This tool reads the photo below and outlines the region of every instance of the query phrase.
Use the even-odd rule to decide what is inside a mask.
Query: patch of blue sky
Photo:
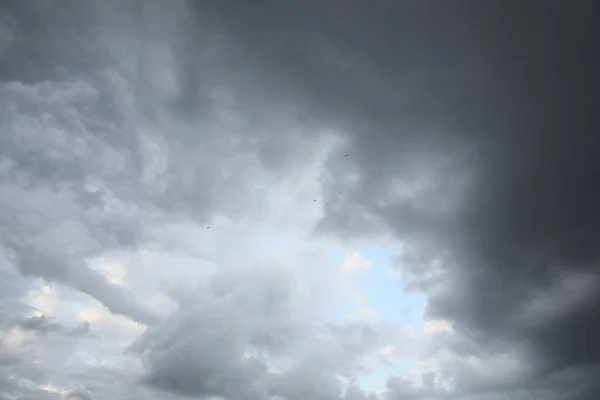
[[[371,261],[371,266],[368,271],[361,271],[356,277],[354,283],[359,287],[364,299],[364,303],[374,314],[378,320],[407,326],[417,331],[423,331],[425,322],[424,315],[426,304],[426,298],[424,294],[404,291],[400,277],[394,273],[393,257],[398,254],[398,248],[391,246],[372,246],[356,249],[361,257]],[[390,376],[406,374],[414,369],[417,359],[412,357],[398,358],[391,357],[387,363],[383,361],[372,369],[369,374],[359,379],[360,386],[365,390],[374,391],[385,389],[387,380]],[[349,315],[355,314],[361,308],[350,298],[341,298],[336,300],[333,310],[332,319],[337,322],[347,321]],[[347,253],[339,253],[334,256],[337,267],[343,264]]]
[[[393,247],[380,247],[375,246],[358,250],[362,257],[371,260],[373,264],[365,279],[358,282],[364,291],[367,304],[373,309],[382,320],[409,326],[419,331],[423,331],[424,323],[423,317],[426,305],[426,298],[424,294],[404,291],[399,276],[393,273],[393,257],[398,254],[398,249]]]
[[[398,248],[391,246],[371,246],[356,250],[360,256],[372,262],[371,268],[367,271],[360,272],[355,281],[364,296],[366,305],[376,313],[380,320],[409,326],[419,331],[423,331],[424,323],[423,317],[426,305],[426,298],[424,294],[404,291],[399,276],[393,273],[393,257],[398,254]],[[334,321],[345,320],[348,315],[359,311],[356,303],[347,298],[337,299],[331,316]],[[338,268],[344,261],[347,253],[339,252],[331,256]]]

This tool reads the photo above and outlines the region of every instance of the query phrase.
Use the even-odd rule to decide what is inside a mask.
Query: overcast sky
[[[0,2],[0,400],[198,399],[251,400],[590,400],[600,398],[600,113],[596,100],[600,87],[598,45],[599,7],[596,1],[288,0],[4,0]]]

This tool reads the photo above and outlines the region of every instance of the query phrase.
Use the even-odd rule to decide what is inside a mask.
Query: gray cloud
[[[594,114],[597,58],[591,47],[596,37],[594,4],[585,2],[572,6],[553,1],[523,6],[507,1],[490,7],[471,2],[450,5],[434,2],[367,7],[354,2],[308,5],[260,3],[245,8],[213,3],[212,11],[224,20],[223,25],[274,75],[285,72],[287,86],[282,91],[293,87],[293,100],[310,104],[309,109],[328,110],[319,116],[349,132],[347,165],[332,163],[332,172],[324,183],[330,197],[342,204],[330,209],[320,228],[342,236],[370,235],[384,229],[397,234],[427,264],[411,266],[417,283],[434,274],[429,281],[429,316],[453,320],[459,330],[493,353],[497,343],[526,348],[529,361],[545,372],[598,364],[597,351],[589,339],[598,321],[596,287],[598,253],[594,241],[598,233],[596,180],[599,169],[595,159],[597,119]],[[549,304],[551,293],[562,293],[568,285],[587,276],[586,295]],[[261,10],[268,8],[275,17],[267,19]],[[326,46],[328,54],[318,53]]]
[[[311,293],[296,273],[278,268],[255,267],[245,271],[236,270],[218,273],[206,285],[192,291],[178,290],[179,309],[160,326],[150,329],[140,337],[130,350],[141,355],[148,369],[141,381],[147,385],[187,396],[210,396],[256,398],[279,396],[291,399],[311,397],[326,399],[339,399],[344,396],[340,376],[353,381],[361,375],[365,355],[372,351],[376,351],[392,340],[402,341],[399,332],[392,327],[357,324],[323,326],[313,310],[305,309],[305,297]],[[350,397],[360,395],[350,390]]]
[[[24,318],[18,321],[18,326],[24,330],[38,333],[43,335],[55,333],[61,333],[68,336],[85,334],[89,332],[89,322],[84,322],[81,326],[73,328],[67,328],[47,317],[42,315],[43,316],[36,316]]]
[[[72,4],[52,7],[42,2],[35,8],[12,1],[2,13],[15,40],[6,49],[2,69],[2,154],[2,204],[0,241],[22,273],[69,284],[99,300],[114,312],[130,316],[145,323],[155,323],[156,316],[86,266],[85,261],[103,252],[139,246],[153,220],[150,215],[157,208],[174,214],[191,215],[203,222],[217,206],[215,190],[230,171],[225,167],[213,175],[189,173],[216,168],[227,155],[218,149],[220,139],[203,134],[195,139],[191,127],[170,124],[161,128],[146,118],[158,107],[165,106],[158,87],[147,87],[157,99],[155,103],[142,104],[144,97],[134,98],[130,89],[139,95],[126,64],[106,64],[96,59],[101,52],[114,61],[121,49],[106,34],[122,34],[128,46],[143,33],[126,25],[117,19],[113,26],[102,25],[121,11],[115,4],[107,4],[105,15],[99,12],[100,24],[98,32],[82,21],[90,20],[95,7]],[[154,56],[142,48],[131,55],[139,61],[146,56]],[[137,131],[146,123],[154,125],[148,132]],[[159,18],[150,9],[148,25]],[[68,46],[81,51],[62,56]],[[240,174],[230,178],[238,180],[246,177]],[[199,157],[199,151],[214,158]],[[168,70],[147,72],[169,74]],[[160,131],[170,132],[168,140]]]
[[[18,275],[13,269],[9,262],[5,258],[0,256],[0,329],[12,324],[15,319],[33,310],[22,302],[23,297],[27,294],[29,287],[27,283],[22,281]]]
[[[0,171],[3,177],[1,222],[6,228],[1,232],[0,239],[13,261],[24,274],[68,284],[96,298],[113,311],[146,323],[156,323],[156,315],[85,266],[85,261],[105,252],[136,248],[148,240],[149,231],[169,218],[191,218],[205,225],[215,213],[225,210],[233,216],[247,215],[248,208],[261,207],[261,194],[252,194],[253,180],[267,181],[271,178],[260,169],[266,165],[279,173],[286,167],[303,162],[302,155],[311,152],[311,134],[283,140],[271,133],[289,119],[290,108],[282,104],[279,118],[266,126],[251,116],[264,113],[237,107],[231,90],[240,89],[239,96],[249,92],[244,79],[233,88],[222,85],[231,73],[222,71],[223,55],[208,56],[203,50],[218,43],[194,41],[195,51],[189,43],[198,28],[186,10],[186,2],[178,1],[168,8],[169,18],[162,18],[166,7],[157,3],[115,2],[83,5],[75,2],[52,7],[43,1],[36,7],[9,2],[3,12],[4,26],[12,38],[5,47],[2,65],[2,160]],[[190,120],[179,115],[180,107],[195,107],[191,90],[201,91],[207,102],[204,118]],[[207,85],[199,88],[181,81],[195,61],[204,66]],[[264,134],[248,135],[262,129]],[[234,111],[239,121],[231,120]],[[202,38],[207,32],[197,31]]]
[[[37,395],[44,399],[46,394],[39,387],[31,382],[47,382],[47,374],[44,368],[46,368],[36,364],[34,345],[33,347],[28,343],[23,343],[20,348],[16,349],[12,346],[3,337],[0,341],[1,346],[0,355],[0,394],[14,396]]]
[[[307,39],[305,57],[289,70],[306,86],[323,92],[303,92],[317,105],[324,107],[351,132],[348,166],[337,166],[326,185],[331,197],[343,190],[344,204],[327,215],[321,228],[347,237],[355,227],[359,236],[385,226],[432,261],[442,258],[441,285],[430,290],[429,316],[454,320],[458,329],[493,352],[495,341],[527,348],[541,372],[598,363],[597,351],[588,339],[597,322],[597,254],[593,242],[597,235],[595,183],[599,168],[594,160],[596,117],[588,112],[595,103],[593,89],[599,84],[592,68],[599,62],[590,47],[594,36],[588,3],[569,6],[557,3],[537,4],[528,8],[504,1],[486,9],[470,1],[451,8],[432,1],[416,7],[404,4],[368,9],[352,2],[342,8],[347,15],[361,21],[353,41],[350,22],[334,34],[329,31],[336,23],[324,24],[284,6],[274,8],[283,16],[269,25],[261,14],[215,6],[251,33],[242,39],[255,44],[275,70],[288,70],[279,47],[272,49],[256,44],[269,36],[294,35],[309,29],[322,33],[342,55],[347,47],[349,66],[329,62],[309,76],[308,58],[314,48]],[[546,301],[545,294],[556,292],[583,273],[592,276],[588,296],[555,304],[556,312],[542,317],[529,309],[531,304]],[[335,85],[361,67],[364,59],[370,71],[362,77],[364,86],[353,86],[351,96]],[[381,78],[394,93],[410,93],[407,102],[387,96],[376,83]],[[419,280],[436,267],[427,265],[416,273]],[[339,176],[358,174],[348,185]],[[393,70],[395,82],[385,73]]]
[[[80,389],[72,389],[62,397],[66,400],[92,400],[93,398],[86,390]]]
[[[594,399],[599,389],[592,375],[600,362],[600,348],[593,339],[599,334],[598,213],[595,95],[598,89],[595,22],[598,14],[594,3],[498,1],[492,5],[471,1],[386,2],[368,6],[360,2],[277,2],[259,0],[246,4],[224,1],[27,2],[6,1],[0,12],[0,242],[3,255],[24,275],[65,284],[98,300],[111,311],[152,326],[133,347],[146,363],[142,381],[149,387],[184,395],[217,395],[229,397],[341,398],[340,374],[352,379],[361,354],[379,344],[385,328],[329,327],[316,324],[279,271],[248,272],[234,267],[192,295],[178,299],[178,310],[165,321],[128,286],[112,284],[88,263],[99,255],[145,249],[160,237],[155,233],[183,219],[207,227],[220,216],[252,224],[271,212],[262,189],[304,168],[307,159],[323,146],[323,130],[335,131],[341,145],[330,155],[320,183],[327,209],[315,231],[344,239],[371,238],[392,234],[405,243],[397,267],[414,288],[429,294],[428,317],[453,321],[453,334],[436,338],[440,351],[481,362],[480,366],[456,363],[424,378],[425,389],[393,377],[388,384],[391,398],[426,398],[433,395],[493,399],[507,393],[523,399],[534,396]],[[0,329],[27,312],[23,300],[29,285],[3,268],[0,272]],[[21,325],[40,332],[65,331],[62,325],[37,317],[21,320]],[[269,371],[267,358],[294,358],[286,373]],[[436,378],[454,381],[453,393],[441,393]],[[518,366],[499,363],[508,354],[517,354]],[[370,397],[356,388],[344,395],[349,399]],[[146,390],[130,384],[122,393]],[[486,370],[498,362],[496,373],[485,375]]]
[[[260,350],[276,354],[294,345],[294,341],[309,333],[308,320],[297,307],[296,300],[294,277],[276,269],[261,268],[257,271],[231,271],[220,273],[207,285],[191,292],[189,296],[179,299],[179,310],[162,325],[145,333],[134,346],[133,350],[142,353],[150,369],[144,380],[147,384],[185,395],[242,396],[260,397],[266,389],[266,380],[269,375],[266,362],[259,351],[256,355],[246,355],[248,349]],[[222,316],[236,316],[229,319]]]

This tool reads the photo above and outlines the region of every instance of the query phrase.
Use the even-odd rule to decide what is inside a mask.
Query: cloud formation
[[[600,203],[596,100],[599,60],[596,54],[598,7],[593,1],[499,1],[485,4],[475,1],[269,1],[49,1],[5,1],[0,8],[0,344],[0,399],[168,398],[217,396],[226,399],[502,399],[593,399],[600,393],[596,377],[600,363],[600,284],[597,239],[600,235]],[[426,294],[428,303],[423,333],[386,321],[331,322],[330,304],[344,289],[337,269],[329,267],[331,252],[347,251],[346,271],[368,273],[371,265],[355,248],[392,241],[401,248],[395,264],[406,288]],[[366,375],[381,373],[381,349],[421,360],[407,373],[393,373],[379,391],[361,387]]]

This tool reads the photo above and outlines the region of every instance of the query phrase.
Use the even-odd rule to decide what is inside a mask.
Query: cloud
[[[356,383],[384,346],[393,346],[401,355],[413,343],[432,369],[416,377],[392,376],[383,398],[505,398],[596,399],[600,347],[594,339],[600,333],[598,260],[599,212],[596,94],[599,85],[595,47],[597,15],[594,2],[458,2],[387,2],[257,1],[239,4],[229,1],[36,1],[6,1],[0,13],[0,339],[8,350],[0,352],[0,396],[11,398],[58,398],[42,388],[55,387],[78,398],[153,398],[212,395],[228,398],[375,398]],[[327,270],[327,253],[383,240],[402,244],[396,267],[406,286],[428,295],[425,332],[392,339],[401,329],[381,323],[328,324],[325,311],[338,291],[335,268]],[[40,278],[61,293],[51,300],[58,316],[35,310],[30,297]],[[103,340],[72,334],[72,347],[63,341],[88,316],[95,317],[88,329]],[[370,266],[354,254],[344,269],[359,273]],[[129,353],[121,351],[140,333]]]
[[[198,288],[191,303],[180,303],[180,309],[158,329],[149,331],[141,337],[135,347],[143,353],[149,368],[148,374],[143,380],[150,385],[186,395],[229,396],[256,391],[255,382],[265,376],[267,368],[263,360],[245,355],[249,343],[257,347],[276,348],[282,339],[281,334],[292,335],[295,327],[285,323],[278,323],[284,315],[294,316],[288,302],[285,288],[274,284],[284,277],[275,272],[266,271],[259,275],[254,273],[256,279],[251,287],[243,284],[243,277],[229,273],[220,274],[207,286]],[[237,315],[238,318],[223,319],[222,315]]]
[[[25,318],[19,321],[18,325],[21,329],[32,332],[36,332],[42,335],[56,333],[63,333],[67,335],[73,335],[84,334],[89,331],[89,323],[86,321],[79,327],[68,329],[58,323],[53,321],[45,316],[34,316]]]
[[[430,320],[425,323],[424,328],[424,332],[427,334],[435,334],[437,333],[451,331],[452,329],[451,325],[446,321],[440,320]]]
[[[169,392],[190,396],[218,396],[222,397],[245,396],[260,398],[265,395],[292,398],[316,397],[337,399],[344,396],[343,380],[354,381],[376,362],[380,347],[394,340],[405,350],[410,348],[409,336],[393,325],[360,323],[338,324],[328,323],[302,299],[310,292],[310,287],[302,283],[304,278],[288,269],[252,266],[253,268],[216,273],[206,284],[192,290],[179,290],[178,309],[164,324],[150,329],[139,338],[131,349],[136,354],[140,354],[147,369],[142,378],[143,384]],[[223,315],[233,316],[224,320]]]
[[[598,254],[594,243],[599,227],[595,210],[598,192],[594,183],[600,170],[592,151],[598,119],[584,110],[593,110],[598,80],[591,67],[598,63],[589,46],[596,33],[587,18],[586,5],[529,7],[484,10],[472,4],[465,8],[434,10],[431,2],[409,9],[403,5],[387,7],[387,15],[409,20],[396,28],[374,30],[362,29],[361,45],[352,47],[353,57],[370,61],[373,72],[363,79],[369,83],[382,79],[393,82],[384,72],[395,71],[394,92],[411,93],[410,105],[384,96],[373,82],[366,92],[352,97],[362,105],[344,115],[353,134],[347,148],[349,166],[339,167],[325,189],[330,193],[344,192],[344,207],[327,213],[321,228],[339,235],[361,237],[370,231],[381,234],[389,231],[405,242],[399,266],[418,288],[426,290],[429,296],[428,316],[453,322],[454,329],[470,338],[487,356],[513,348],[521,350],[522,363],[537,370],[529,379],[571,368],[584,369],[599,362],[595,347],[586,345],[596,328],[598,299],[596,282]],[[587,276],[588,287],[577,299],[566,297],[561,301],[551,297],[579,275]],[[386,25],[383,8],[368,12],[364,19]],[[415,26],[430,26],[445,12],[452,14],[433,29]],[[379,101],[379,113],[370,117],[364,114]],[[507,383],[494,388],[499,393],[516,383]],[[395,47],[397,56],[377,52]],[[337,177],[348,176],[343,187]],[[351,3],[348,14],[360,8]],[[582,50],[573,58],[573,48]],[[465,21],[486,21],[473,25]],[[410,38],[398,44],[398,37]],[[532,302],[540,308],[532,312]]]
[[[81,389],[73,389],[66,393],[63,397],[66,400],[91,400],[93,399],[91,395],[86,391]]]
[[[383,348],[382,348],[380,352],[381,355],[386,357],[393,356],[395,351],[395,350],[394,346],[387,346]]]
[[[141,353],[148,367],[148,373],[142,380],[149,385],[185,395],[219,396],[226,397],[252,394],[257,397],[270,390],[287,392],[291,383],[297,380],[290,375],[297,374],[314,374],[311,369],[305,370],[303,366],[293,366],[299,361],[288,358],[293,354],[317,357],[318,353],[314,347],[320,345],[319,331],[315,325],[313,311],[306,309],[302,297],[306,295],[296,274],[276,268],[255,267],[250,271],[229,271],[217,274],[207,284],[195,290],[179,302],[179,310],[160,326],[149,330],[138,340],[133,349]],[[321,359],[326,364],[319,367],[329,371],[326,363],[336,363],[341,354],[332,349],[328,353],[333,357]],[[276,373],[271,370],[281,368],[291,368],[293,372]],[[334,328],[333,335],[343,334]],[[237,316],[224,319],[222,315]],[[338,388],[337,383],[330,383]]]
[[[370,270],[372,266],[373,262],[370,260],[363,257],[357,252],[353,252],[346,255],[340,269],[342,273],[350,275]]]
[[[16,39],[5,51],[3,94],[2,185],[2,222],[13,229],[2,233],[1,242],[22,273],[70,285],[94,297],[114,312],[129,316],[143,323],[155,323],[157,318],[121,288],[86,267],[86,262],[105,253],[140,247],[149,240],[152,229],[165,223],[164,218],[188,218],[208,226],[213,215],[226,210],[231,217],[247,218],[253,208],[259,216],[263,196],[257,187],[269,184],[272,178],[265,166],[281,172],[298,165],[311,153],[315,133],[292,132],[285,141],[271,133],[292,117],[289,110],[280,110],[280,120],[259,128],[250,116],[260,114],[236,107],[229,91],[239,89],[242,97],[245,83],[223,88],[216,74],[224,61],[218,52],[214,65],[188,40],[198,26],[186,10],[187,3],[180,1],[169,9],[170,18],[163,19],[160,4],[144,5],[144,17],[138,26],[130,24],[131,10],[115,1],[98,9],[97,4],[50,7],[45,3],[29,8],[13,2],[6,9],[7,28]],[[201,90],[206,101],[206,118],[199,120],[185,118],[179,113],[182,99],[187,107],[199,108],[189,90]],[[194,88],[186,79],[200,79],[185,74],[193,69],[189,63],[206,62],[207,86]],[[95,29],[81,21],[94,18],[99,22]],[[81,49],[80,53],[65,52],[65,45]],[[274,154],[285,155],[281,162],[272,158]],[[145,66],[132,71],[132,63]]]
[[[351,154],[344,164],[333,164],[324,186],[328,197],[342,192],[344,200],[337,208],[328,209],[320,229],[348,238],[392,232],[405,242],[405,256],[420,254],[402,259],[403,268],[430,296],[428,312],[432,318],[449,319],[459,331],[490,352],[499,351],[501,345],[526,348],[523,362],[535,364],[538,371],[555,371],[597,363],[596,350],[588,348],[588,335],[595,330],[597,299],[593,293],[575,301],[555,306],[545,317],[526,319],[521,315],[530,302],[538,302],[584,270],[595,276],[598,256],[593,243],[597,235],[595,178],[599,170],[593,151],[597,119],[586,111],[594,107],[593,89],[598,85],[592,66],[598,64],[589,45],[594,32],[585,5],[532,7],[485,9],[471,3],[465,10],[432,2],[411,8],[401,4],[367,9],[351,1],[342,9],[349,22],[361,15],[360,29],[350,30],[351,24],[322,24],[288,5],[274,6],[278,19],[267,25],[261,14],[215,6],[216,13],[233,22],[227,28],[243,30],[240,41],[252,46],[273,71],[287,71],[290,82],[302,82],[296,97],[309,99],[312,106],[328,109],[327,119],[343,125],[351,137],[344,152]],[[303,28],[311,25],[311,36],[323,41],[303,39],[302,51],[290,46],[286,50],[295,55],[293,67],[284,60],[285,51],[273,37],[285,37],[288,44],[304,34]],[[327,12],[339,8],[315,5],[313,10],[325,20]],[[322,42],[327,42],[330,58],[319,58]],[[341,84],[355,81],[350,95]],[[385,29],[372,29],[370,24],[389,27]],[[573,48],[583,49],[574,59]],[[466,21],[486,21],[480,25]]]

